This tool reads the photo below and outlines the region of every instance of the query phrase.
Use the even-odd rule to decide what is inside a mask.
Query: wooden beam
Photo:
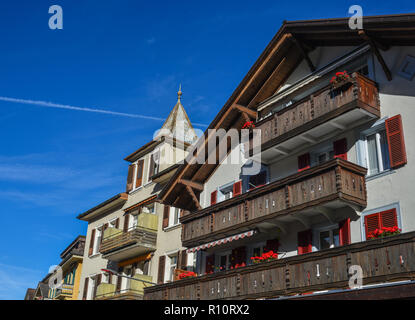
[[[203,192],[204,188],[203,184],[202,184],[192,181],[184,179],[180,179],[179,182],[180,183],[186,186],[188,186],[192,188]]]
[[[392,74],[386,63],[383,58],[374,41],[369,37],[367,35],[364,30],[359,30],[359,35],[370,45],[372,53],[373,52],[374,53],[382,67],[385,74],[389,82],[392,80]]]
[[[203,208],[200,205],[199,201],[196,196],[192,188],[188,186],[186,186],[186,189],[190,195],[194,203],[198,210],[200,210]]]
[[[299,40],[294,37],[292,37],[293,42],[294,42],[300,51],[303,57],[306,61],[309,67],[311,72],[314,72],[316,69],[307,52],[302,44]]]
[[[242,113],[245,113],[253,119],[256,120],[257,116],[257,112],[253,110],[243,106],[236,104],[235,104],[231,107],[237,110]]]

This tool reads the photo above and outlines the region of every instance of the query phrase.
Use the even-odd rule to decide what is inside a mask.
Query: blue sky
[[[1,100],[1,97],[49,102],[66,105],[165,118],[176,102],[178,86],[182,83],[182,102],[192,122],[206,124],[211,121],[285,20],[311,19],[348,16],[348,7],[353,4],[360,4],[367,15],[415,12],[415,1],[284,1],[136,1],[10,0],[0,2],[0,135],[0,210],[3,226],[0,238],[0,299],[23,299],[27,287],[34,287],[47,272],[49,266],[59,262],[59,254],[77,235],[86,233],[87,223],[75,219],[77,215],[125,189],[127,165],[123,158],[151,139],[154,131],[160,128],[162,121],[45,107]],[[55,3],[63,7],[63,30],[48,29],[49,7]]]

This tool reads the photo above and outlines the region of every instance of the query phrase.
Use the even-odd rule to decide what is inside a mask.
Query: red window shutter
[[[89,251],[88,253],[90,257],[93,253],[93,250],[95,238],[95,234],[96,230],[94,228],[91,233],[90,243],[89,247]]]
[[[85,279],[83,291],[83,300],[86,300],[87,299],[87,295],[88,289],[89,278],[88,277],[86,278]]]
[[[158,274],[158,284],[160,284],[164,283],[164,279],[165,267],[166,255],[165,257],[164,255],[159,257]]]
[[[389,228],[393,227],[398,226],[396,208],[385,211],[379,213],[380,217],[381,226],[384,227],[389,227]]]
[[[406,151],[405,146],[403,129],[401,115],[397,115],[385,121],[387,140],[388,140],[388,144],[390,160],[391,168],[396,168],[403,165],[407,163]]]
[[[380,228],[381,226],[380,221],[380,217],[379,213],[374,213],[376,214],[373,214],[365,216],[365,221],[364,219],[365,224],[365,228],[366,240],[367,240],[369,235],[375,230]]]
[[[135,165],[130,165],[128,171],[127,182],[126,191],[127,193],[131,191],[133,188],[133,181],[134,171]]]
[[[215,255],[213,254],[211,255],[206,257],[206,265],[205,270],[207,274],[212,273],[214,271]]]
[[[163,215],[162,228],[167,228],[169,225],[170,206],[166,205],[164,207]]]
[[[334,158],[340,158],[344,160],[347,160],[347,140],[348,139],[344,138],[333,142],[334,156]]]
[[[126,232],[128,231],[129,223],[129,216],[130,216],[127,212],[124,216],[124,220],[123,231]]]
[[[379,229],[383,227],[393,227],[398,226],[397,215],[396,209],[394,207],[393,209],[387,210],[377,213],[365,216],[365,223],[366,239],[368,239],[368,237],[374,230]]]
[[[217,203],[217,189],[215,192],[214,190],[211,194],[211,205],[213,205]]]
[[[339,230],[340,244],[341,246],[350,244],[351,243],[350,234],[350,218],[347,218],[339,223]]]
[[[298,172],[305,170],[309,168],[310,168],[310,156],[309,152],[298,157]]]
[[[144,160],[139,160],[137,164],[136,184],[136,188],[140,187],[142,185],[143,169],[144,164]]]
[[[242,192],[242,181],[238,181],[234,183],[233,188],[233,195],[234,197],[240,195]]]
[[[312,230],[307,230],[298,233],[298,254],[303,254],[307,253],[312,252]]]

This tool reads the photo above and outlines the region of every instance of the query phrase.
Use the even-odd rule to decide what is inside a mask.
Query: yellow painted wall
[[[77,266],[77,269],[75,275],[73,293],[71,299],[72,300],[77,300],[78,296],[79,296],[80,282],[82,270],[82,261],[80,261]]]

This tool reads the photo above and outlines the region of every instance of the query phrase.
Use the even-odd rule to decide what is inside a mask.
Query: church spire
[[[166,135],[171,136],[179,140],[189,143],[193,143],[197,138],[196,134],[185,110],[181,102],[182,92],[182,88],[181,84],[180,84],[178,93],[177,91],[178,98],[177,102],[164,123],[158,135]]]

